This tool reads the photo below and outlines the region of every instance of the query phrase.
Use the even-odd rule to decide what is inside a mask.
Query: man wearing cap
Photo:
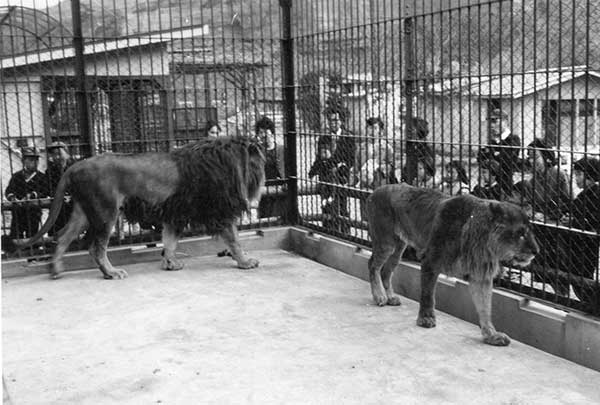
[[[69,154],[67,145],[62,142],[53,142],[47,147],[48,167],[46,173],[48,179],[49,195],[54,196],[58,183],[62,175],[67,168],[74,163],[74,161]],[[72,205],[70,201],[68,202],[65,201],[54,225],[48,233],[48,235],[52,236],[68,222],[72,209]]]
[[[13,201],[28,200],[46,197],[48,194],[48,183],[45,174],[37,170],[39,159],[39,155],[34,147],[26,147],[22,149],[22,161],[23,169],[13,174],[5,191],[6,200]],[[27,238],[33,236],[39,228],[42,212],[40,205],[35,203],[15,205],[12,210],[11,230],[10,235],[11,239],[21,239],[23,236]]]
[[[507,113],[499,108],[491,110],[488,118],[489,130],[489,136],[488,145],[483,147],[478,154],[478,163],[488,160],[496,160],[499,164],[499,171],[497,175],[497,181],[501,189],[505,195],[511,195],[513,186],[513,174],[519,167],[519,157],[521,142],[519,136],[511,133],[508,117]]]

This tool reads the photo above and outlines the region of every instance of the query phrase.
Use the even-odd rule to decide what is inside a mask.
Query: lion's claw
[[[436,320],[434,316],[419,316],[416,322],[418,326],[426,328],[432,328],[436,326]]]
[[[494,333],[494,334],[487,336],[484,337],[484,343],[491,345],[498,346],[507,346],[510,344],[511,340],[506,334],[499,332]]]
[[[251,258],[246,259],[248,260],[242,261],[238,261],[237,263],[237,267],[241,269],[248,269],[255,268],[259,266],[259,261],[255,259]]]

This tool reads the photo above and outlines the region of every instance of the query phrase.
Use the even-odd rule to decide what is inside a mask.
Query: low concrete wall
[[[240,232],[240,239],[243,249],[247,251],[279,248],[289,250],[289,228],[285,227],[259,229]],[[108,252],[109,261],[115,266],[146,262],[155,262],[158,267],[161,260],[162,244],[150,247],[144,244],[110,248]],[[227,247],[220,238],[206,237],[188,238],[180,241],[177,250],[178,257],[215,255]],[[2,278],[15,277],[30,275],[49,273],[51,256],[39,260],[19,259],[2,262]],[[98,268],[87,251],[78,251],[64,255],[65,271],[69,271]]]
[[[495,289],[493,297],[493,321],[498,330],[505,332],[514,339],[584,366],[600,371],[600,320],[578,313],[561,311],[505,290]],[[289,234],[291,249],[295,252],[323,264],[359,278],[368,281],[368,272],[367,263],[371,252],[350,243],[297,228],[291,228]],[[440,276],[436,290],[436,309],[478,325],[478,318],[468,288],[468,283],[462,280]],[[393,280],[394,290],[404,296],[418,301],[420,296],[420,268],[418,264],[405,262],[396,270]]]

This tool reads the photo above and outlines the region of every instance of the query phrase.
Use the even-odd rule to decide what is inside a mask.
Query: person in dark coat
[[[39,161],[39,155],[37,151],[34,147],[26,147],[22,149],[22,161],[23,169],[13,174],[5,191],[6,200],[14,202],[48,197],[48,182],[45,174],[37,170]],[[10,234],[10,239],[17,239],[28,238],[32,236],[38,231],[42,214],[42,210],[40,205],[32,202],[13,206]]]
[[[566,210],[569,199],[569,188],[568,181],[565,174],[558,168],[558,158],[556,153],[545,140],[537,138],[528,145],[527,153],[532,169],[532,179],[522,181],[522,188],[521,190],[526,201],[529,205],[534,219],[541,220],[547,219],[558,220]]]
[[[497,181],[503,193],[507,195],[511,195],[513,190],[513,174],[519,169],[522,162],[519,157],[520,153],[521,140],[519,136],[511,132],[507,113],[497,107],[491,111],[488,118],[489,130],[489,135],[488,144],[482,147],[478,154],[477,160],[480,163],[487,160],[496,160],[499,164],[499,170],[497,174]]]
[[[537,238],[541,243],[540,253],[534,261],[551,269],[555,268],[574,276],[582,276],[593,281],[598,267],[598,236],[580,231],[590,231],[597,234],[600,230],[600,160],[586,157],[577,161],[573,165],[573,172],[578,186],[583,189],[570,204],[569,210],[560,220],[560,224],[574,228],[566,229],[558,227],[543,227],[533,228]],[[575,294],[584,305],[589,307],[592,311],[598,308],[597,291],[585,284],[574,282],[571,285]],[[569,280],[562,279],[554,280],[551,277],[548,281],[558,294],[568,296],[569,292]]]
[[[339,222],[338,217],[343,213],[347,213],[346,198],[336,188],[335,184],[347,184],[350,174],[350,170],[344,163],[340,163],[333,158],[333,154],[331,148],[331,144],[327,139],[321,138],[318,143],[317,148],[317,156],[310,169],[309,174],[309,178],[318,177],[319,182],[317,186],[317,191],[321,199],[321,204],[322,214],[326,215],[323,221],[323,227],[342,232],[346,230],[345,226]]]
[[[265,177],[267,180],[284,179],[284,145],[276,143],[276,139],[274,122],[266,116],[262,116],[255,124],[255,133],[258,140],[264,146],[266,162],[265,163]],[[279,185],[277,186],[267,186],[267,192],[261,198],[258,209],[258,218],[284,217],[287,211],[287,197],[285,193],[286,189],[285,185]]]
[[[48,166],[46,171],[46,175],[49,185],[49,195],[53,198],[59,181],[66,169],[74,163],[74,161],[69,154],[67,145],[62,142],[53,142],[46,148],[48,157]],[[52,236],[61,229],[69,220],[72,210],[72,202],[69,200],[64,202],[54,225],[47,234]]]
[[[574,227],[581,229],[600,233],[600,160],[586,157],[576,161],[573,165],[573,171],[577,186],[582,190],[573,201],[570,210],[570,214],[566,215],[561,222]]]
[[[336,104],[332,104],[327,107],[324,112],[328,123],[328,133],[320,137],[318,141],[319,145],[327,147],[332,152],[331,163],[335,163],[335,169],[339,172],[335,177],[340,185],[347,185],[349,181],[349,171],[353,168],[355,161],[357,147],[355,137],[352,133],[345,128],[345,124],[347,117],[347,112],[345,108]],[[348,200],[347,191],[337,188],[334,191],[335,209],[340,217],[349,218]],[[350,232],[350,225],[342,221],[337,221],[333,229],[339,232],[346,234]],[[348,172],[347,176],[338,174]]]

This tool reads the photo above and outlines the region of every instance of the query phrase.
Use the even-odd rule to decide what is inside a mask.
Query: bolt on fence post
[[[89,109],[85,71],[84,50],[84,41],[82,32],[81,17],[80,0],[71,0],[71,7],[73,31],[73,44],[75,55],[76,99],[78,115],[80,136],[80,141],[85,140],[89,143],[81,153],[84,156],[90,156],[95,154],[96,150],[90,124]]]
[[[293,40],[291,32],[291,14],[292,0],[280,0],[282,32],[281,47],[283,107],[285,139],[284,143],[285,147],[285,173],[288,180],[287,185],[288,206],[287,219],[288,224],[297,224],[299,220],[298,205],[297,162],[297,140],[295,110],[294,64]]]

